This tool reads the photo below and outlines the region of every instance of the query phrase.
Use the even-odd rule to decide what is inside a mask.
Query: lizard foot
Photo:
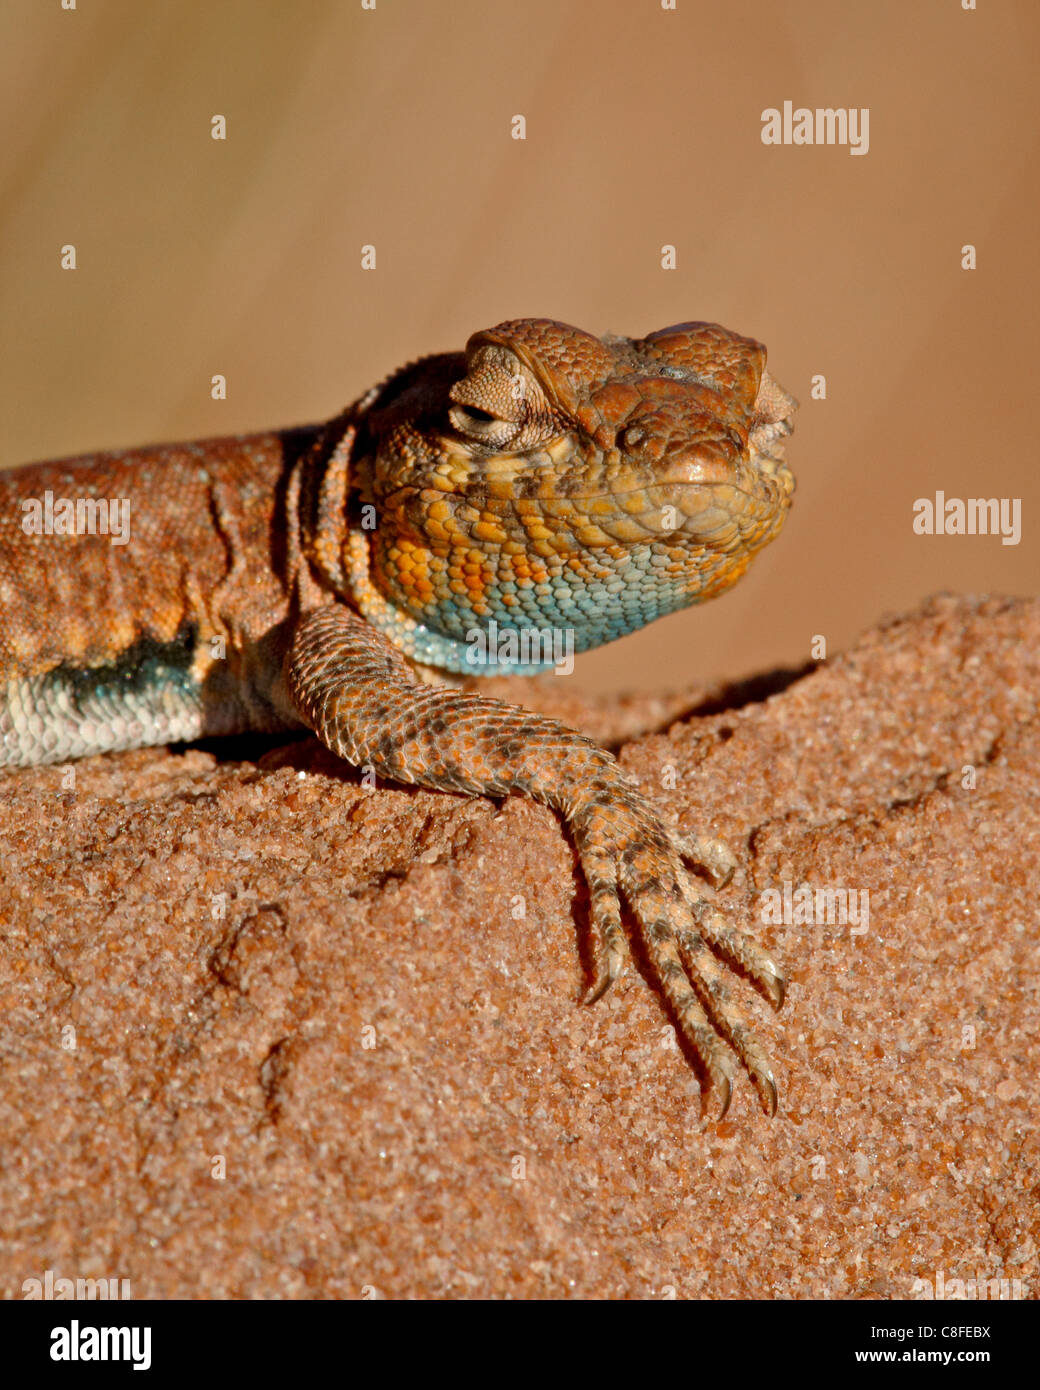
[[[670,835],[649,801],[628,784],[612,786],[609,804],[596,799],[570,819],[590,893],[592,923],[597,942],[597,976],[584,1001],[590,1004],[600,997],[623,970],[628,951],[621,919],[621,898],[628,904],[651,966],[677,1020],[680,1032],[697,1056],[719,1096],[721,1118],[728,1108],[735,1072],[731,1050],[750,1073],[767,1114],[776,1113],[777,1089],[768,1058],[730,990],[732,976],[723,962],[739,967],[780,1008],[784,997],[784,981],[773,959],[749,936],[727,922],[706,900],[703,890],[683,867],[684,858],[700,864],[719,885],[729,881],[735,862],[730,850],[716,841]]]

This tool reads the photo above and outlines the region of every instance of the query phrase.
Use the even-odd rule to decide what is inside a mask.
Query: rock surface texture
[[[702,1111],[699,1081],[639,963],[594,1007],[577,1002],[590,979],[584,895],[572,850],[551,812],[516,798],[502,804],[392,787],[370,788],[311,739],[145,750],[8,774],[0,783],[0,1296],[19,1299],[29,1278],[125,1278],[139,1297],[660,1297],[907,1298],[955,1280],[1001,1280],[1026,1298],[1040,1292],[1040,1024],[1040,601],[943,597],[880,627],[825,665],[724,690],[597,705],[567,693],[564,680],[512,684],[509,693],[614,743],[627,770],[680,828],[726,839],[741,865],[716,902],[772,951],[790,981],[782,1012],[743,991],[780,1083],[780,1113],[767,1120],[743,1072],[724,1120]],[[855,921],[781,922],[810,899],[804,888],[854,892]]]

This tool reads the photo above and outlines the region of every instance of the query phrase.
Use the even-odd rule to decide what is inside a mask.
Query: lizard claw
[[[761,982],[777,1011],[782,1007],[786,997],[786,981],[770,958],[764,962]]]
[[[597,1002],[608,990],[623,971],[623,968],[612,968],[601,963],[597,973],[597,977],[582,999],[582,1005],[591,1005]]]
[[[721,1072],[716,1084],[719,1092],[720,1108],[715,1122],[720,1122],[728,1112],[732,1096],[732,1083],[728,1072]]]
[[[771,1117],[776,1114],[778,1099],[777,1088],[771,1071],[754,1074],[753,1079],[761,1098],[766,1112]]]
[[[778,1095],[776,1084],[771,1069],[767,1066],[749,1065],[753,1082],[760,1097],[765,1111],[771,1117],[775,1115],[777,1109]],[[728,1112],[731,1103],[733,1078],[729,1066],[720,1066],[711,1073],[712,1089],[718,1092],[719,1108],[715,1119],[716,1123],[720,1122]]]

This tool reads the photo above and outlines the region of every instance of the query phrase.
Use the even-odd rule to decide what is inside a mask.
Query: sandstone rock
[[[369,1287],[388,1297],[910,1297],[918,1279],[1016,1278],[1031,1297],[1040,1289],[1040,1145],[1036,1125],[1040,1002],[1040,602],[942,597],[869,633],[850,651],[813,671],[669,698],[594,704],[560,692],[560,682],[511,688],[616,742],[626,768],[681,826],[726,838],[742,864],[718,905],[767,943],[789,972],[788,1000],[780,1014],[739,985],[776,1064],[781,1110],[769,1121],[743,1075],[725,1121],[715,1121],[654,989],[635,967],[599,1005],[579,1006],[588,975],[583,892],[570,846],[549,811],[514,798],[503,805],[392,787],[371,792],[312,739],[119,754],[74,765],[13,773],[0,782],[0,1233],[0,1295],[17,1298],[28,1277],[128,1277],[135,1297],[356,1297]],[[867,922],[785,926],[760,920],[787,885],[869,892]]]

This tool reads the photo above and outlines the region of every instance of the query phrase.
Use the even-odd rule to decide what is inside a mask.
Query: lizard
[[[562,630],[581,652],[727,590],[783,525],[795,485],[783,453],[796,403],[767,372],[763,345],[710,322],[684,322],[633,340],[533,318],[510,320],[471,336],[464,350],[426,355],[397,370],[327,422],[283,430],[102,453],[28,465],[0,474],[0,766],[11,768],[250,730],[310,730],[338,756],[387,780],[469,795],[525,795],[553,807],[567,827],[587,884],[595,967],[587,1002],[602,996],[629,959],[624,905],[679,1030],[726,1112],[739,1058],[771,1115],[778,1093],[768,1058],[729,988],[735,966],[779,1009],[784,977],[765,949],[715,911],[702,883],[723,886],[737,863],[727,847],[707,837],[680,837],[609,752],[562,722],[480,693],[480,676],[503,668],[482,663],[476,637]],[[511,667],[529,675],[553,659],[539,647]]]

